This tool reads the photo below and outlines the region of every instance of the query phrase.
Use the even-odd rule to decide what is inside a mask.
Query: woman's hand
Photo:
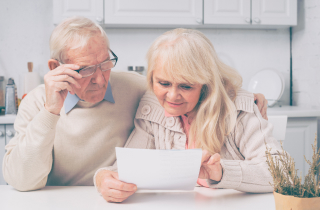
[[[118,173],[112,171],[102,170],[97,174],[96,179],[96,183],[98,190],[106,201],[111,202],[121,202],[125,200],[130,196],[136,192],[137,188],[138,187],[134,184],[126,183],[119,180]]]
[[[254,100],[257,105],[259,110],[261,114],[264,119],[268,120],[267,113],[268,102],[265,98],[263,94],[257,93],[255,94],[254,95]]]
[[[199,176],[200,179],[209,179],[220,182],[222,178],[222,167],[220,163],[220,154],[218,153],[211,155],[207,150],[203,150],[202,155],[201,166]]]

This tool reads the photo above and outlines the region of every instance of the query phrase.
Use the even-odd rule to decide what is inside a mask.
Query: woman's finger
[[[126,199],[128,198],[114,198],[110,196],[103,196],[104,199],[108,202],[113,202],[118,203],[122,202]]]
[[[126,198],[130,196],[136,192],[134,191],[124,191],[112,189],[109,189],[107,193],[108,196],[115,198]]]
[[[207,150],[203,150],[202,153],[201,165],[205,162],[209,160],[211,156],[211,155]]]
[[[220,162],[220,156],[217,152],[216,154],[212,155],[209,160],[208,159],[207,165],[212,165],[218,162]]]
[[[114,179],[110,179],[109,181],[108,179],[108,183],[106,183],[109,188],[112,189],[123,191],[131,192],[135,192],[137,190],[137,186],[135,184],[127,183]]]

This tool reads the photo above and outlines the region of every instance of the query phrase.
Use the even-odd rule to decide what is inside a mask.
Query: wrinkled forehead
[[[79,62],[84,64],[82,65],[88,65],[92,63],[99,63],[111,57],[112,56],[110,52],[106,41],[105,40],[98,37],[92,37],[87,43],[87,44],[82,47],[74,48],[76,47],[70,47],[66,52],[66,60],[70,63],[74,63]]]

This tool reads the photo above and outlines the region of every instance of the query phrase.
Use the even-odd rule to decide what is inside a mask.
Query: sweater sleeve
[[[281,147],[277,141],[272,135],[273,126],[267,121],[263,119],[256,105],[253,106],[254,113],[243,112],[238,116],[241,118],[237,123],[234,135],[229,135],[225,143],[227,149],[231,154],[240,153],[245,160],[231,160],[221,159],[221,165],[223,169],[223,177],[219,183],[215,183],[211,180],[207,180],[208,185],[213,188],[228,188],[235,189],[240,191],[260,193],[273,191],[273,187],[269,184],[273,182],[266,161],[266,154],[265,156],[266,146],[271,149],[271,155],[275,156],[279,154],[278,151],[281,151]],[[235,148],[231,146],[235,144]]]
[[[55,134],[55,129],[59,116],[49,113],[44,107],[44,100],[43,88],[39,86],[27,95],[22,101],[15,121],[14,126],[16,132],[15,135],[5,147],[6,151],[3,162],[3,175],[6,182],[15,188],[20,191],[26,191],[40,189],[46,185],[48,175],[51,170],[52,164],[52,153]]]
[[[152,130],[151,122],[143,119],[136,118],[134,121],[135,128],[134,129],[130,135],[124,147],[127,148],[152,149],[156,149],[155,148],[154,138]],[[107,170],[117,172],[117,161],[115,161],[115,163],[111,166],[101,168],[96,171],[95,174],[93,178],[94,180],[94,184],[97,190],[98,190],[96,184],[96,177],[99,172],[103,170]]]

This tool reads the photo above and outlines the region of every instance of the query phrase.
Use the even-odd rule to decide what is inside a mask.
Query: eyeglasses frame
[[[80,71],[86,68],[93,67],[95,66],[95,71],[91,74],[87,76],[84,77],[87,77],[93,75],[96,71],[98,66],[99,66],[101,70],[101,64],[106,62],[109,61],[115,60],[115,63],[113,67],[115,67],[117,63],[118,59],[118,58],[114,52],[110,49],[109,49],[112,54],[114,57],[114,58],[104,61],[98,64],[89,66],[76,70],[75,71],[79,73]],[[60,64],[64,64],[64,63],[57,60]],[[82,78],[84,78],[83,76]]]

